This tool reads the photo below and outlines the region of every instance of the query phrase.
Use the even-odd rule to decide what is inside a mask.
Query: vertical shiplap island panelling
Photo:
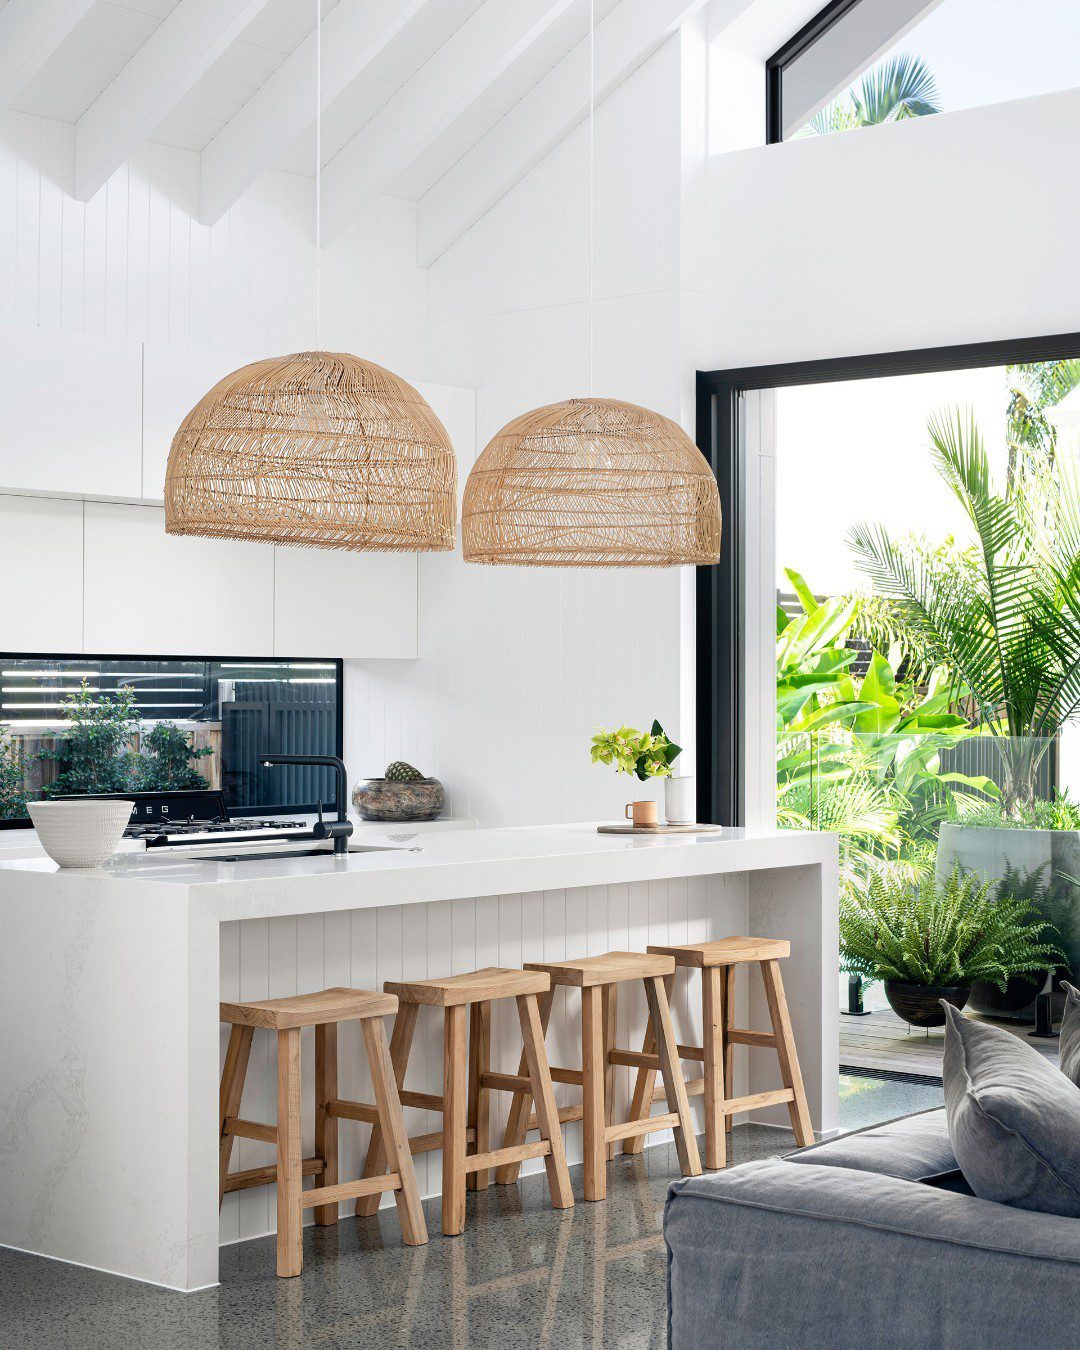
[[[221,997],[259,999],[337,985],[374,988],[391,979],[418,979],[495,965],[511,966],[619,949],[642,950],[649,944],[702,940],[745,930],[748,895],[744,874],[723,877],[679,879],[498,896],[224,924],[221,930]],[[275,1219],[273,1187],[226,1196],[220,1221],[223,1243],[273,1232]],[[273,1121],[276,1108],[276,1062],[270,1034],[256,1032],[242,1109],[245,1118]],[[408,1074],[409,1087],[441,1093],[442,1025],[437,1012],[421,1013]],[[552,1064],[580,1065],[580,998],[562,989],[556,995],[548,1041]],[[493,1068],[516,1073],[521,1041],[513,1006],[497,1006],[493,1027]],[[344,1028],[341,1053],[342,1093],[370,1100],[370,1087],[359,1037],[353,1025]],[[619,1045],[639,1049],[645,1021],[644,996],[639,986],[620,985],[617,1022]],[[700,1039],[700,994],[685,971],[678,973],[673,1005],[680,1040]],[[359,1175],[368,1136],[367,1126],[342,1122],[341,1177]],[[303,1046],[305,1156],[313,1150],[314,1033],[304,1031]],[[440,1155],[432,1152],[416,1159],[421,1193],[432,1196],[441,1190]],[[233,1166],[244,1169],[272,1162],[269,1146],[238,1139]],[[615,1119],[624,1119],[632,1087],[632,1070],[619,1068],[616,1077]],[[408,1110],[409,1133],[421,1134],[440,1126],[435,1114]],[[493,1137],[497,1142],[510,1098],[492,1093]],[[580,1161],[580,1127],[567,1126],[568,1160]],[[561,1106],[575,1101],[574,1087],[557,1083],[556,1096]]]

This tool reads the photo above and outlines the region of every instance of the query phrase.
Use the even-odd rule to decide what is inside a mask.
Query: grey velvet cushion
[[[1070,984],[1063,982],[1063,987],[1066,993],[1066,1002],[1060,1029],[1059,1052],[1060,1067],[1063,1073],[1080,1088],[1080,991]]]
[[[951,1142],[945,1109],[939,1108],[846,1134],[836,1139],[813,1145],[787,1155],[785,1160],[791,1162],[847,1168],[913,1181],[930,1181],[955,1171],[958,1166]]]
[[[958,1163],[976,1196],[1018,1208],[1080,1218],[1080,1089],[1028,1044],[1004,1030],[969,1019],[943,1001],[947,1019],[942,1075],[950,1135]]]

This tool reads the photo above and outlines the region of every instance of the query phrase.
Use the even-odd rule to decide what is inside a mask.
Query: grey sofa
[[[663,1223],[668,1252],[669,1344],[673,1350],[701,1350],[705,1347],[855,1350],[1010,1348],[1032,1345],[1074,1345],[1080,1342],[1080,1220],[1002,1206],[973,1196],[956,1166],[942,1109],[842,1137],[779,1159],[742,1165],[724,1172],[676,1181],[670,1190]]]

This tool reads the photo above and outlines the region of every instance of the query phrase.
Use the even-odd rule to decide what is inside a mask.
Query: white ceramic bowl
[[[60,867],[89,868],[101,866],[114,852],[130,820],[133,802],[123,800],[88,800],[73,801],[41,801],[28,803],[28,811],[42,847]]]

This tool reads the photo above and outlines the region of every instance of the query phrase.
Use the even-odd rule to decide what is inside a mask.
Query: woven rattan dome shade
[[[223,378],[188,415],[174,437],[169,457],[165,490],[166,531],[172,533],[354,550],[397,551],[449,550],[454,546],[456,515],[456,460],[446,429],[418,391],[390,371],[346,353],[308,352],[251,363]]]
[[[477,460],[464,488],[462,528],[464,558],[479,563],[574,567],[706,565],[718,561],[721,537],[721,516],[716,480],[703,456],[681,427],[669,419],[636,405],[610,399],[574,399],[536,409],[513,420],[495,436]]]

